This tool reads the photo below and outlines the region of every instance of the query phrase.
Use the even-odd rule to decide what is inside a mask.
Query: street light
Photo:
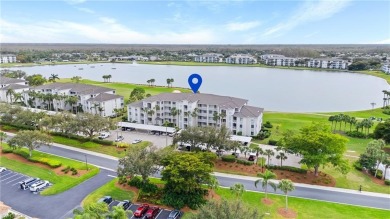
[[[85,158],[86,166],[87,171],[89,171],[87,159],[87,154],[85,154]]]

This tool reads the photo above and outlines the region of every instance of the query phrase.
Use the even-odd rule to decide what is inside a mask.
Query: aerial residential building
[[[195,56],[194,59],[195,62],[201,62],[214,63],[223,62],[223,56],[222,54],[214,53],[206,53],[206,54]]]
[[[165,121],[172,123],[182,129],[191,126],[216,126],[218,127],[225,126],[231,130],[233,135],[241,134],[245,136],[252,136],[257,135],[261,128],[262,123],[263,109],[256,107],[247,105],[248,100],[232,97],[198,93],[197,94],[187,93],[162,93],[128,105],[128,121],[142,124],[157,125],[163,125]]]
[[[0,54],[0,63],[12,63],[17,62],[16,57],[16,55],[10,54]]]
[[[263,54],[265,55],[260,55],[260,59],[262,60],[266,60],[272,58],[281,58],[285,57],[284,55],[276,54]]]
[[[295,62],[298,60],[296,58],[292,58],[283,56],[278,56],[280,57],[274,57],[265,59],[265,64],[273,66],[296,66]]]
[[[31,87],[29,91],[24,91],[24,100],[26,105],[31,107],[58,111],[67,110],[87,112],[93,114],[98,114],[104,117],[115,116],[115,109],[121,109],[124,105],[124,100],[122,96],[116,95],[114,89],[91,85],[72,83],[51,83],[40,86]],[[73,104],[69,104],[67,100],[69,96],[73,96],[77,97],[77,103]],[[40,94],[44,94],[48,96],[40,98]],[[29,101],[30,97],[33,101]]]
[[[381,70],[387,74],[390,74],[390,64],[383,64],[381,68]]]
[[[29,87],[27,81],[22,79],[9,78],[0,76],[0,102],[9,102],[7,103],[15,102],[15,98],[15,94],[21,93],[29,89]],[[16,101],[20,101],[21,100],[16,100]]]
[[[255,64],[257,63],[257,59],[254,56],[242,54],[234,54],[236,55],[232,55],[225,59],[225,62],[231,64]]]
[[[348,67],[348,62],[344,60],[336,59],[312,59],[307,62],[307,67],[317,68],[332,69],[347,69]]]

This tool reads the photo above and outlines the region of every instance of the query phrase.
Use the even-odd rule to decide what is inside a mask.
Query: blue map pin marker
[[[188,82],[191,88],[194,93],[197,93],[202,83],[202,78],[199,74],[193,73],[195,74],[190,75],[188,79]],[[194,80],[195,79],[197,80]]]

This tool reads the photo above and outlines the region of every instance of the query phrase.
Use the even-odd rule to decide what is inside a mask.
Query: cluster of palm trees
[[[77,113],[80,111],[82,111],[80,106],[75,106],[78,102],[78,97],[76,96],[70,96],[63,94],[56,94],[46,93],[48,94],[37,92],[33,90],[32,90],[28,92],[29,97],[30,97],[27,101],[28,105],[32,108],[36,108],[37,104],[38,101],[43,103],[43,104],[47,106],[46,109],[49,110],[61,110],[60,101],[64,101],[64,108],[68,105],[72,106],[72,108],[75,108],[75,112]],[[54,102],[56,102],[57,106],[58,107],[54,107]]]
[[[166,80],[168,87],[172,87],[172,82],[173,84],[174,80],[173,78],[170,78],[166,79]]]
[[[22,93],[19,93],[15,92],[12,88],[8,88],[10,89],[7,89],[6,93],[6,97],[9,98],[11,104],[12,103],[23,103],[24,99],[23,98]]]
[[[112,75],[103,75],[102,78],[103,78],[105,83],[107,82],[111,82],[110,81],[112,77]]]
[[[156,79],[150,79],[148,80],[147,81],[148,85],[150,86],[154,86],[155,80]]]
[[[61,79],[58,77],[58,74],[51,74],[51,75],[48,79],[48,81],[53,83],[57,81],[55,80],[57,80]]]
[[[346,127],[348,123],[349,125],[349,131],[352,131],[352,126],[355,126],[357,132],[358,131],[359,132],[360,128],[363,133],[365,129],[367,134],[369,133],[369,129],[374,125],[374,122],[370,119],[364,119],[360,121],[358,121],[355,117],[351,117],[347,115],[341,114],[337,114],[339,115],[329,116],[328,121],[332,122],[331,128],[332,126],[333,131],[336,131],[337,125],[339,131],[342,131],[342,124],[344,127],[344,132],[346,131]]]
[[[384,101],[383,104],[383,108],[389,107],[390,105],[390,91],[384,90],[382,91],[384,95],[383,100]]]

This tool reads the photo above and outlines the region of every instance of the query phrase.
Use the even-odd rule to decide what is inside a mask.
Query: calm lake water
[[[129,64],[108,63],[104,64],[92,64],[22,67],[14,69],[20,69],[30,74],[40,73],[47,77],[51,74],[58,74],[60,78],[69,78],[73,76],[80,76],[87,79],[103,81],[102,75],[112,74],[112,82],[141,83],[145,84],[148,79],[155,78],[155,85],[166,85],[166,78],[174,78],[173,86],[189,87],[187,81],[189,75],[196,72],[202,76],[203,82],[199,92],[244,98],[249,100],[249,105],[262,107],[269,111],[296,112],[330,112],[364,110],[373,108],[370,103],[375,102],[377,107],[381,107],[383,95],[382,90],[390,88],[387,82],[383,79],[367,75],[337,72],[300,70],[277,69],[256,67],[214,66],[183,66],[161,65]]]

